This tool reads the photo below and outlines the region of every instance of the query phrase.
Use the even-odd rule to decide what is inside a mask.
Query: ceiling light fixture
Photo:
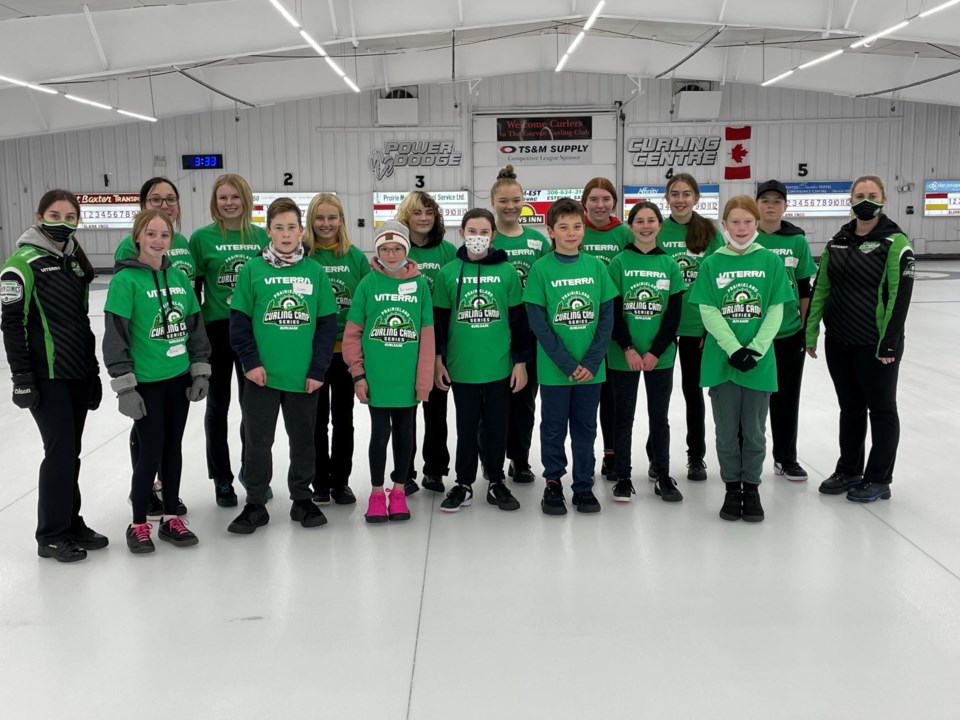
[[[586,21],[581,32],[577,35],[560,60],[555,68],[555,72],[561,72],[566,63],[571,55],[583,39],[586,33],[594,24],[598,17],[601,10],[605,4],[605,0],[600,0]]]
[[[960,0],[950,0],[928,10],[919,13],[918,17],[925,18],[944,9],[960,3]]]
[[[837,50],[808,62],[800,65],[797,69],[802,70],[827,61],[844,53],[844,49],[839,49]],[[960,2],[960,0],[956,1]]]
[[[766,87],[771,85],[793,74],[795,70],[791,69],[781,74],[762,83],[761,84],[762,87]]]
[[[861,39],[851,44],[849,48],[854,49],[868,45],[880,38],[893,33],[909,25],[910,19],[901,22],[884,30]]]
[[[590,29],[593,25],[597,19],[601,10],[605,3],[605,0],[600,0],[600,1],[591,14],[585,24],[583,30],[586,31]]]
[[[73,101],[106,110],[115,110],[112,106],[95,101],[69,94],[65,93],[64,97]]]
[[[302,27],[298,20],[288,11],[284,7],[278,0],[268,0],[275,8],[295,29],[300,30]]]
[[[0,81],[5,82],[49,94],[59,94],[57,90],[27,82],[18,80],[4,76],[0,76]]]

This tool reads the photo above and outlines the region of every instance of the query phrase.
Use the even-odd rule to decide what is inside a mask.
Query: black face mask
[[[867,199],[863,199],[852,206],[852,211],[857,218],[864,221],[868,221],[877,217],[882,210],[884,204]]]
[[[41,226],[45,233],[53,240],[58,243],[64,243],[73,238],[77,228],[76,225],[72,225],[65,223],[54,223],[42,222]]]

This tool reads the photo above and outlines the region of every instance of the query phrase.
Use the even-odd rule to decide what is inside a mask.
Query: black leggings
[[[139,454],[133,469],[131,488],[131,499],[134,523],[144,523],[154,480],[159,470],[163,479],[162,499],[165,515],[175,515],[177,510],[182,467],[182,440],[189,409],[189,402],[186,393],[192,381],[188,372],[172,379],[149,383],[139,383],[136,389],[143,399],[147,414],[133,424],[139,438]]]
[[[705,426],[705,406],[703,390],[700,386],[702,355],[701,344],[704,340],[699,336],[679,336],[678,341],[678,353],[681,371],[681,385],[686,407],[686,440],[688,457],[702,460],[706,453]]]
[[[335,353],[326,374],[324,386],[317,391],[318,399],[314,440],[316,451],[314,489],[318,491],[347,486],[352,469],[352,461],[354,449],[354,433],[353,414],[355,393],[354,384],[341,353]],[[329,427],[332,423],[332,443]]]
[[[218,320],[206,324],[206,332],[210,343],[211,351],[210,358],[211,372],[204,421],[208,475],[217,484],[231,484],[234,477],[231,467],[228,437],[228,413],[231,400],[232,375],[236,375],[238,386],[238,399],[242,405],[244,385],[244,378],[241,365],[230,344],[229,331],[229,320]],[[241,459],[244,432],[241,420],[240,434],[241,444]]]
[[[417,407],[386,408],[370,406],[371,424],[371,432],[368,456],[371,476],[371,482],[374,487],[382,487],[384,483],[386,462],[386,447],[392,436],[392,444],[394,467],[391,478],[394,483],[404,483],[407,477],[407,472],[413,452],[414,442],[414,424]]]

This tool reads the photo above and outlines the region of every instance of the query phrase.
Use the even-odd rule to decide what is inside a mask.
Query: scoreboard
[[[935,217],[956,216],[960,215],[960,180],[929,180],[925,182],[924,195],[924,216]]]
[[[623,203],[624,221],[635,203],[643,201],[648,201],[657,205],[665,219],[670,213],[669,205],[666,199],[666,186],[623,186]],[[699,201],[694,208],[697,213],[704,217],[715,220],[720,218],[720,207],[719,184],[701,184],[699,187],[701,192]]]
[[[784,217],[791,218],[845,218],[850,216],[850,199],[851,181],[840,181],[838,182],[792,182],[785,183],[788,192],[787,207]]]
[[[469,208],[469,191],[437,191],[429,193],[439,205],[446,230],[459,229],[463,217]],[[373,192],[374,228],[378,227],[384,222],[395,218],[400,205],[408,193],[404,192]]]
[[[317,193],[311,192],[253,192],[252,224],[266,229],[266,214],[270,204],[275,200],[282,197],[287,197],[294,201],[301,210],[302,214],[302,222],[306,227],[307,219],[307,210],[310,202]]]

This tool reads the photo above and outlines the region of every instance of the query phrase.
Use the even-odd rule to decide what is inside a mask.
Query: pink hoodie
[[[434,326],[421,327],[415,385],[416,400],[426,402],[434,383],[435,351],[435,343]],[[348,366],[351,376],[355,378],[365,373],[361,340],[363,335],[364,328],[356,323],[348,321],[343,332],[342,351],[344,360]],[[421,274],[416,262],[409,259],[402,269],[399,280],[406,280],[417,277]],[[388,274],[378,262],[376,257],[371,257],[370,262],[372,270],[386,275]]]

